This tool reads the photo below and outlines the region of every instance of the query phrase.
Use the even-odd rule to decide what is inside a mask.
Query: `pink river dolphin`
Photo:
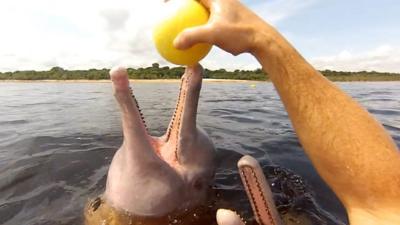
[[[215,168],[215,152],[213,143],[204,131],[197,126],[196,122],[198,101],[202,83],[202,66],[187,68],[182,78],[180,91],[176,108],[165,135],[161,137],[150,136],[147,130],[136,100],[129,86],[129,82],[126,70],[118,68],[111,71],[111,79],[113,83],[114,94],[122,114],[122,124],[124,140],[122,145],[115,155],[109,169],[104,197],[112,206],[125,210],[136,215],[157,217],[166,215],[174,211],[192,208],[205,200],[210,186],[213,180]]]

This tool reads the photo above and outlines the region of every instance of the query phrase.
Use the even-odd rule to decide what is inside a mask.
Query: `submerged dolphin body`
[[[136,100],[129,86],[129,82],[126,70],[122,68],[113,69],[111,72],[114,94],[122,114],[123,144],[115,154],[108,172],[106,188],[103,199],[114,208],[125,211],[133,215],[149,217],[161,217],[177,211],[190,209],[206,201],[208,191],[214,176],[215,166],[215,154],[214,145],[205,132],[197,127],[196,122],[197,109],[202,80],[202,67],[198,65],[186,69],[181,81],[181,87],[177,104],[175,111],[165,135],[161,137],[154,137],[149,135]]]

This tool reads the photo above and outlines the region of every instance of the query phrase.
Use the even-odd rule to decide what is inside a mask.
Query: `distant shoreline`
[[[104,80],[106,79],[98,80],[92,80],[78,79],[76,80],[0,80],[0,83],[111,83],[111,80]],[[205,78],[204,77],[203,82],[207,82],[214,83],[222,82],[227,83],[225,82],[238,83],[252,83],[271,82],[269,81],[249,80],[245,80],[223,79],[213,79]],[[139,83],[178,83],[182,80],[178,79],[130,79],[130,82]]]
[[[0,80],[0,83],[111,83],[111,80],[104,80],[106,79],[98,80],[79,79],[75,80]],[[269,83],[272,81],[268,80],[263,81],[257,80],[246,80],[224,79],[214,79],[204,78],[202,82],[209,83],[265,83],[265,82]],[[130,82],[135,83],[179,83],[181,79],[130,79]],[[400,80],[344,80],[340,80],[330,79],[331,81],[336,82],[400,82]]]
[[[60,67],[54,67],[47,71],[36,71],[32,70],[8,72],[0,72],[0,82],[60,82],[79,83],[104,83],[109,82],[109,69],[70,70],[66,70]],[[141,68],[127,68],[128,77],[133,81],[142,83],[151,82],[179,82],[180,77],[185,71],[185,67],[161,67],[155,62],[151,67]],[[260,68],[255,70],[242,70],[228,71],[224,69],[214,70],[204,69],[204,82],[260,82],[269,81],[269,76]],[[392,81],[400,81],[400,73],[379,72],[371,71],[348,72],[340,71],[322,70],[321,74],[332,81]]]

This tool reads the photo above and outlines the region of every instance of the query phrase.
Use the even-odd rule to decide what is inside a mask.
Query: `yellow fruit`
[[[191,27],[203,25],[208,22],[209,13],[200,3],[195,0],[170,0],[164,3],[173,5],[173,12],[158,24],[153,31],[153,39],[156,47],[161,56],[172,63],[180,65],[194,65],[207,55],[213,45],[203,43],[197,44],[186,50],[178,50],[173,46],[173,42],[177,35],[185,29]]]

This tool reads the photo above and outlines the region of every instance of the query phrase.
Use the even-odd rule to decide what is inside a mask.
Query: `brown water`
[[[104,190],[107,168],[114,153],[121,143],[121,130],[118,111],[111,93],[111,85],[107,83],[0,83],[0,224],[13,225],[30,224],[77,224],[81,222],[82,209],[88,198],[95,196]],[[236,169],[236,162],[244,154],[250,154],[258,159],[269,179],[280,211],[284,216],[291,215],[305,216],[311,220],[313,224],[338,224],[347,223],[345,213],[340,203],[318,176],[300,146],[277,94],[270,83],[256,83],[256,87],[251,87],[249,83],[204,83],[200,101],[198,122],[209,134],[217,148],[220,163],[216,175],[215,188],[224,204],[238,210],[247,218],[251,219],[252,214]],[[339,83],[344,90],[357,99],[382,122],[398,144],[400,143],[400,82],[370,82],[356,83]],[[173,110],[178,92],[178,83],[141,83],[134,86],[135,94],[138,99],[152,134],[159,135],[164,133]]]

